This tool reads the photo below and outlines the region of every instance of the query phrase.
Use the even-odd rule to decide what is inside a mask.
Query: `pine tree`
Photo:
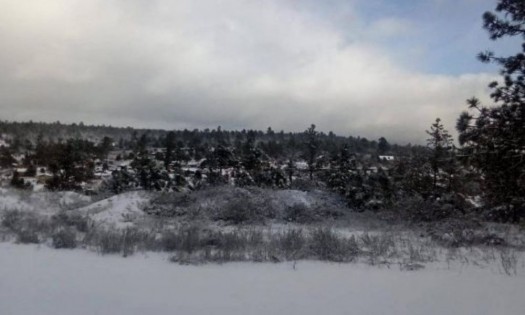
[[[16,171],[14,171],[10,183],[13,187],[20,189],[26,189],[31,188],[31,184],[30,183],[26,183],[23,178],[21,178],[20,174]]]
[[[350,151],[348,144],[345,144],[340,150],[338,154],[332,158],[330,170],[328,172],[328,186],[335,191],[341,194],[345,194],[348,189],[348,185],[350,184],[351,172],[350,174],[351,169],[355,168],[355,162],[354,155]]]
[[[107,159],[108,155],[111,150],[113,146],[113,139],[107,136],[104,136],[98,146],[99,154],[99,158],[103,159]]]
[[[164,159],[164,165],[166,170],[169,170],[169,167],[174,158],[175,142],[175,133],[171,130],[166,136],[164,143],[165,148]]]
[[[289,185],[291,186],[296,169],[295,160],[296,159],[297,143],[294,135],[290,133],[290,137],[287,143],[287,149],[288,161],[286,165],[286,169],[285,169],[288,176]]]
[[[440,178],[440,172],[448,174],[452,172],[451,167],[454,159],[453,154],[453,145],[452,138],[442,124],[440,118],[437,118],[436,120],[426,132],[430,136],[427,140],[427,145],[431,150],[430,163],[432,171],[432,183],[434,194],[438,193],[438,182]],[[450,176],[447,176],[448,182],[448,190],[450,187]]]
[[[378,141],[378,153],[379,155],[383,155],[384,154],[390,150],[390,145],[387,140],[383,137],[380,137]]]
[[[503,205],[505,209],[501,215],[502,219],[509,219],[517,222],[525,213],[525,77],[525,0],[499,0],[495,12],[487,12],[483,15],[484,27],[489,33],[491,39],[496,40],[506,37],[516,37],[521,38],[522,42],[520,51],[514,55],[503,57],[498,57],[492,52],[480,53],[478,57],[483,62],[491,62],[500,65],[503,83],[493,82],[488,86],[492,89],[491,97],[494,102],[492,106],[483,106],[477,98],[468,99],[469,111],[461,114],[456,125],[459,135],[459,142],[463,146],[462,151],[468,163],[476,168],[481,172],[486,200],[491,206],[498,206]]]
[[[131,166],[135,171],[139,184],[143,189],[148,190],[158,189],[159,187],[158,181],[160,178],[160,171],[156,167],[155,161],[151,158],[147,149],[148,138],[146,134],[143,134],[138,141],[136,146],[136,150],[134,159],[131,164]]]
[[[0,150],[0,167],[5,168],[9,168],[13,167],[13,164],[16,163],[16,159],[12,156],[10,149],[5,147],[1,147]]]
[[[313,180],[313,174],[315,170],[315,165],[316,159],[318,155],[319,149],[319,144],[318,133],[315,129],[316,127],[313,123],[304,133],[306,141],[304,142],[305,148],[305,153],[304,151],[305,156],[308,166],[310,180]]]

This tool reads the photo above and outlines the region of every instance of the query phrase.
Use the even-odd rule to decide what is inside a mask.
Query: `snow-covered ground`
[[[141,206],[149,201],[147,193],[139,191],[140,192],[129,192],[114,196],[94,203],[82,208],[76,209],[76,212],[87,215],[95,222],[101,224],[107,224],[112,225],[118,228],[124,228],[132,225],[133,220],[145,215]]]
[[[447,247],[431,241],[431,236],[407,229],[385,228],[384,223],[375,229],[369,229],[371,217],[352,212],[346,220],[325,223],[338,235],[347,238],[356,236],[360,252],[354,263],[340,264],[306,261],[278,263],[236,263],[183,266],[167,261],[174,253],[156,248],[125,258],[115,255],[99,256],[94,251],[98,243],[83,242],[77,246],[92,250],[51,250],[51,237],[45,229],[39,229],[41,245],[21,245],[9,243],[18,239],[15,231],[4,226],[5,242],[0,244],[0,315],[39,314],[251,314],[525,314],[525,259],[523,233],[517,226],[487,224],[484,228],[491,235],[500,235],[508,242],[506,247],[488,246],[484,243],[465,247]],[[158,218],[143,211],[148,205],[192,207],[209,212],[235,198],[243,201],[248,198],[256,205],[268,204],[278,211],[297,205],[307,208],[338,208],[338,199],[318,193],[287,190],[269,193],[257,191],[221,188],[197,192],[188,199],[138,191],[128,192],[101,200],[72,192],[27,192],[0,188],[0,218],[11,209],[34,215],[27,218],[50,217],[55,214],[85,215],[94,226],[89,227],[94,231],[100,226],[115,230],[128,227],[166,229],[177,228],[168,223],[197,223],[202,225],[203,238],[211,228],[224,232],[255,231],[271,234],[279,234],[291,229],[304,230],[306,235],[318,227],[277,221],[261,225],[230,225],[201,218],[194,222],[186,217]],[[416,266],[418,261],[423,263],[417,271],[406,271],[407,266]],[[373,256],[386,245],[385,254]],[[84,235],[79,231],[76,239],[83,239]]]
[[[279,264],[235,263],[221,265],[183,266],[166,262],[166,257],[160,254],[138,255],[132,257],[102,256],[86,251],[53,250],[46,247],[0,243],[0,314],[8,315],[133,314],[372,314],[406,315],[415,314],[477,314],[489,314],[522,315],[525,310],[525,275],[508,277],[496,269],[483,269],[470,265],[466,267],[433,265],[415,272],[401,271],[397,268],[381,268],[358,264],[337,264],[314,262],[298,262],[294,269],[292,262]]]
[[[0,214],[6,210],[16,210],[33,212],[37,212],[42,215],[47,214],[52,214],[56,213],[62,209],[75,208],[82,205],[89,204],[92,198],[75,192],[66,191],[60,192],[31,192],[20,190],[0,188]]]

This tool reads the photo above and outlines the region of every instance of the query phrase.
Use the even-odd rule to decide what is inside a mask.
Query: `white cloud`
[[[385,51],[366,39],[345,43],[345,32],[366,32],[362,30],[340,30],[304,10],[299,10],[286,1],[192,1],[93,0],[88,2],[79,0],[26,1],[0,0],[0,39],[4,45],[0,55],[0,108],[6,119],[18,119],[78,121],[97,123],[134,124],[141,126],[172,128],[185,127],[264,128],[270,125],[275,129],[302,130],[311,123],[316,123],[322,130],[377,138],[382,135],[390,139],[402,141],[417,141],[425,137],[424,131],[438,115],[452,129],[456,117],[464,108],[464,100],[473,95],[486,95],[485,87],[491,78],[486,75],[436,76],[407,70],[396,64]],[[411,29],[406,21],[391,18],[377,21],[370,30],[384,37],[404,34]]]
[[[385,18],[379,19],[373,22],[368,26],[366,35],[376,38],[388,38],[400,36],[404,36],[412,34],[417,31],[414,26],[408,20],[392,17]]]

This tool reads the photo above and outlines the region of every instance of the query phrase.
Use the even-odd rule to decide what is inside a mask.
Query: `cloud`
[[[297,2],[272,0],[263,2],[248,1],[138,0],[52,0],[44,2],[36,0],[0,0],[0,38],[3,48],[0,52],[0,110],[4,119],[77,121],[158,128],[197,128],[221,126],[225,128],[267,128],[302,131],[311,123],[316,123],[321,130],[377,138],[381,136],[400,142],[421,142],[426,137],[424,131],[436,117],[441,117],[449,129],[453,129],[454,120],[464,108],[464,100],[474,95],[486,97],[486,85],[493,77],[487,74],[469,74],[453,76],[427,74],[407,69],[393,59],[388,50],[374,42],[375,37],[407,36],[412,28],[408,21],[391,17],[370,22],[371,28],[342,29],[311,11],[298,7]],[[345,15],[358,16],[359,12],[345,5]],[[356,40],[348,41],[348,33],[357,33]]]
[[[389,38],[393,37],[406,36],[412,34],[416,31],[413,25],[408,20],[394,17],[385,17],[372,22],[370,26],[368,26],[368,32],[365,34],[374,38]]]

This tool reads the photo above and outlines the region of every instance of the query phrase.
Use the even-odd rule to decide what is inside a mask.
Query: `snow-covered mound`
[[[111,197],[94,203],[88,206],[74,210],[78,213],[88,215],[92,221],[98,224],[102,224],[113,225],[118,228],[122,228],[132,225],[132,222],[138,218],[144,216],[143,208],[149,201],[149,194],[141,191],[136,191],[134,192],[129,192],[117,195]]]
[[[68,191],[59,193],[60,195],[59,200],[59,204],[63,205],[64,206],[72,206],[76,205],[80,203],[87,203],[91,202],[92,198],[89,196],[84,195],[74,192],[73,192]]]

